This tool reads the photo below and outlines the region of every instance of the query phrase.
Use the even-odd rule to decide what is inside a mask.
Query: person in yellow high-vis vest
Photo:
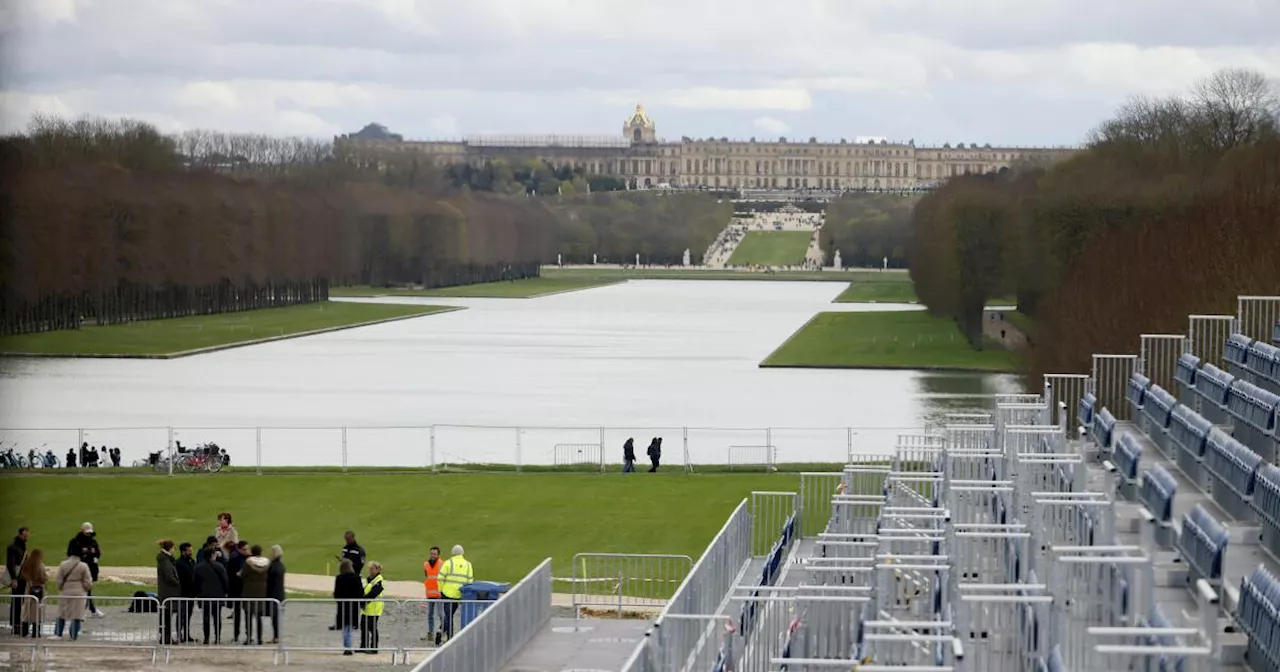
[[[372,560],[368,565],[368,580],[364,587],[364,603],[361,609],[361,639],[360,652],[370,654],[378,653],[379,644],[378,621],[384,610],[384,603],[379,599],[384,589],[381,563]]]
[[[451,638],[454,631],[454,619],[459,607],[462,596],[461,590],[463,586],[474,581],[474,573],[472,565],[464,556],[464,548],[460,545],[455,545],[452,549],[451,557],[444,562],[439,573],[439,588],[446,606],[442,624],[444,637]],[[436,642],[438,646],[441,642],[441,638],[438,632]]]

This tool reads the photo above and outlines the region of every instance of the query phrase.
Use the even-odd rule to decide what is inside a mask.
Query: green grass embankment
[[[762,367],[828,368],[874,368],[994,371],[1002,372],[1015,370],[1016,359],[1013,353],[1002,349],[973,350],[951,321],[930,316],[925,311],[903,311],[899,312],[820,312],[761,363]]]
[[[727,263],[730,266],[789,266],[803,264],[813,234],[809,231],[749,231],[734,250]]]
[[[212,532],[217,511],[232,511],[241,539],[265,546],[281,544],[291,572],[318,574],[331,570],[346,528],[356,532],[370,559],[382,562],[389,580],[420,580],[422,563],[430,546],[464,545],[480,580],[517,581],[546,556],[553,557],[559,571],[567,572],[575,552],[674,553],[698,557],[738,503],[754,490],[795,491],[800,482],[797,474],[687,475],[679,472],[652,474],[585,475],[431,474],[262,476],[227,474],[162,478],[124,475],[69,480],[50,476],[0,477],[0,528],[12,530],[24,525],[31,529],[30,547],[60,552],[85,520],[93,522],[103,549],[104,566],[147,566],[154,563],[157,538],[200,544]]]
[[[623,278],[605,279],[539,277],[526,279],[427,289],[408,289],[360,286],[331,288],[331,296],[340,297],[450,297],[473,298],[531,298],[598,287],[622,282]]]
[[[342,302],[322,302],[309,304],[212,315],[150,320],[110,326],[88,326],[77,329],[0,337],[0,352],[7,354],[28,354],[52,356],[70,356],[171,357],[209,348],[246,344],[414,317],[455,309],[442,306],[388,305]]]

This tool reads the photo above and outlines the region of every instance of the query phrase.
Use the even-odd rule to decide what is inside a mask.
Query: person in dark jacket
[[[67,557],[74,556],[78,557],[88,566],[93,583],[97,583],[99,575],[99,563],[101,556],[101,551],[92,523],[86,522],[82,524],[80,532],[68,542]],[[90,596],[87,606],[91,615],[101,618],[105,615],[97,609],[92,599],[90,590]]]
[[[156,557],[157,567],[157,598],[161,605],[161,640],[167,644],[174,642],[172,627],[172,616],[175,603],[165,601],[181,597],[181,584],[174,554],[175,545],[173,541],[166,539],[159,542],[161,549]]]
[[[351,530],[347,530],[344,534],[344,538],[345,544],[340,555],[337,557],[339,561],[348,560],[352,563],[353,569],[358,578],[365,562],[366,554],[365,550],[361,545],[357,543],[355,533]],[[330,626],[330,630],[336,630],[341,627],[335,618],[335,624]]]
[[[628,438],[624,444],[623,448],[624,452],[624,462],[623,473],[631,473],[635,471],[634,463],[636,459],[634,443],[634,438]]]
[[[230,582],[226,569],[216,558],[216,549],[207,549],[203,555],[201,561],[197,563],[194,570],[197,594],[200,599],[203,613],[203,641],[206,646],[210,643],[210,627],[211,621],[213,626],[214,644],[220,643],[221,629],[220,615],[222,604],[228,596]]]
[[[338,602],[337,615],[337,628],[341,630],[344,650],[344,655],[353,655],[352,642],[355,630],[359,627],[361,608],[364,596],[364,588],[359,574],[355,573],[352,562],[345,559],[340,562],[339,573],[335,579],[333,597]]]
[[[228,596],[231,600],[230,604],[232,611],[230,616],[233,620],[233,642],[238,642],[243,609],[243,605],[239,600],[243,594],[243,583],[241,571],[248,556],[248,542],[241,542],[234,544],[227,542],[227,549],[225,565],[229,579],[229,585]]]
[[[66,457],[65,464],[66,468],[75,468],[77,465],[76,453],[75,453],[74,449],[69,449]]]
[[[282,559],[283,552],[281,546],[275,545],[270,548],[271,559],[267,577],[267,597],[276,601],[269,605],[272,626],[273,638],[272,643],[278,643],[280,635],[280,605],[285,599],[285,581],[286,569]]]
[[[654,437],[647,449],[647,454],[651,462],[651,467],[648,473],[653,473],[657,471],[660,465],[661,449],[661,444],[662,438]]]
[[[262,645],[262,639],[264,604],[259,600],[265,600],[267,596],[268,573],[270,561],[262,555],[262,550],[259,545],[252,546],[240,572],[242,587],[242,597],[245,601],[243,610],[245,618],[245,646],[254,642],[254,625],[256,622],[257,643]]]
[[[26,556],[27,541],[31,531],[26,527],[20,527],[12,543],[6,548],[6,568],[9,581],[9,586],[13,595],[26,595],[27,588],[26,581],[21,578],[20,571]],[[22,624],[22,599],[12,599],[10,613],[11,633],[20,633]]]
[[[178,639],[183,642],[195,642],[190,632],[191,618],[195,605],[194,598],[198,597],[194,572],[196,563],[193,554],[193,548],[192,544],[185,542],[179,545],[179,556],[175,563],[179,578],[180,588],[180,596],[188,599],[183,602],[178,613]]]

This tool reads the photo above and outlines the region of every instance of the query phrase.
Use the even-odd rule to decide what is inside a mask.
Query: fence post
[[[342,462],[342,473],[348,473],[347,462],[347,427],[343,426],[341,429],[341,440]]]
[[[685,465],[684,466],[684,470],[687,474],[693,471],[693,467],[690,460],[689,449],[689,443],[688,430],[687,426],[682,428],[683,453]]]
[[[606,448],[605,443],[605,428],[601,427],[599,430],[600,455],[600,473],[605,473],[605,456],[604,456]]]
[[[516,440],[516,470],[518,474],[522,471],[522,429],[518,426],[515,430]]]
[[[766,460],[768,461],[770,455],[773,451],[772,430],[771,426],[765,429],[766,438],[765,442],[766,448]],[[767,470],[767,464],[766,469]]]
[[[255,427],[256,469],[257,475],[262,475],[262,427]]]
[[[433,473],[437,473],[436,458],[436,427],[434,424],[430,426],[429,439],[429,467]]]
[[[853,431],[852,427],[847,427],[846,430],[847,452],[847,457],[846,464],[853,464]]]

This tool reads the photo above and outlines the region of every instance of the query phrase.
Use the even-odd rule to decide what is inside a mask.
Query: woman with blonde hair
[[[26,637],[29,632],[31,637],[36,638],[40,637],[41,623],[41,609],[45,596],[45,589],[47,582],[47,571],[43,561],[43,552],[39,549],[33,549],[23,562],[18,573],[27,586],[25,594],[34,599],[23,599],[21,611],[21,636]]]

